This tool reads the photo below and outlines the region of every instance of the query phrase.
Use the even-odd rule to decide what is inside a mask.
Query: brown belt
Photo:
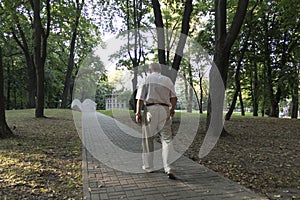
[[[169,107],[169,105],[164,103],[149,103],[145,105],[147,106],[158,105],[165,106]]]

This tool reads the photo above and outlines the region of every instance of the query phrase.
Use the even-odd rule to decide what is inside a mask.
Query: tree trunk
[[[4,138],[9,137],[14,135],[8,126],[6,122],[5,113],[5,106],[4,89],[4,76],[3,72],[4,72],[3,68],[2,53],[2,49],[0,46],[0,138]]]
[[[245,116],[245,111],[243,101],[241,88],[239,85],[239,98],[241,109],[241,115],[244,116]]]
[[[34,59],[36,68],[37,82],[37,95],[36,108],[35,115],[38,119],[40,117],[44,117],[44,66],[42,62],[41,56],[42,40],[41,41],[42,33],[42,27],[40,15],[40,0],[33,0],[34,4]]]
[[[182,19],[181,29],[181,33],[172,64],[172,71],[167,70],[164,66],[162,69],[162,74],[167,76],[171,78],[174,84],[175,82],[177,77],[177,73],[179,70],[180,64],[182,59],[183,51],[185,45],[189,30],[190,26],[189,27],[190,17],[193,9],[192,0],[186,0],[185,5],[185,7]],[[166,56],[165,47],[166,49],[165,42],[165,33],[163,21],[161,11],[160,5],[158,0],[152,0],[152,4],[154,12],[155,22],[156,27],[157,31],[158,43],[158,59],[160,64],[166,65]]]
[[[74,67],[74,63],[75,47],[77,35],[77,31],[79,23],[79,20],[81,15],[81,11],[83,7],[84,3],[84,1],[83,0],[80,6],[79,1],[80,0],[76,0],[76,6],[77,6],[76,10],[77,16],[76,14],[75,24],[71,40],[70,47],[69,57],[67,70],[64,87],[63,91],[61,108],[66,108],[68,103],[68,95],[70,91],[70,84],[72,76],[73,69]]]
[[[175,83],[177,77],[177,73],[179,70],[180,64],[182,59],[184,47],[185,46],[189,31],[190,27],[189,23],[190,21],[191,14],[193,10],[192,0],[186,0],[185,5],[184,12],[183,14],[181,28],[181,32],[178,44],[176,48],[176,50],[174,58],[172,64],[172,69],[173,69],[170,74],[171,76],[171,80]]]
[[[192,68],[190,63],[188,68],[189,76],[189,84],[188,86],[189,90],[188,94],[189,92],[189,98],[187,112],[192,112],[193,108],[193,83]]]
[[[202,114],[203,112],[203,88],[202,84],[203,76],[200,76],[200,72],[199,71],[200,81],[199,85],[200,89],[200,100],[198,101],[199,105],[199,113]]]
[[[230,119],[235,108],[236,103],[239,91],[237,86],[231,103],[231,104],[229,109],[225,116],[225,120],[230,120]]]
[[[242,114],[243,112],[243,104],[241,100],[241,93],[240,78],[240,74],[242,62],[244,58],[244,56],[246,52],[248,45],[247,40],[248,42],[249,35],[248,35],[244,45],[241,51],[241,55],[238,61],[238,62],[235,74],[235,80],[236,88],[232,102],[230,107],[228,111],[225,116],[225,120],[230,120],[232,114],[234,110],[236,105],[237,97],[239,96],[241,104]]]
[[[160,64],[165,65],[166,65],[165,45],[165,38],[164,27],[161,10],[159,1],[157,0],[152,0],[152,5],[154,13],[155,23],[157,31],[158,47],[158,60]],[[164,73],[162,72],[162,74],[166,74]]]
[[[47,40],[49,36],[50,32],[50,24],[51,20],[50,11],[50,0],[46,0],[47,20],[47,26],[45,30],[42,26],[42,22],[40,16],[40,4],[41,4],[40,0],[33,0],[34,28],[34,58],[36,70],[37,82],[37,95],[35,115],[37,118],[44,117],[45,93],[44,88],[45,90],[45,78],[44,74],[45,70],[45,65],[47,54]]]
[[[185,102],[186,102],[185,105],[185,109],[188,110],[188,105],[189,100],[188,96],[189,98],[188,91],[188,86],[187,77],[185,71],[183,71],[184,84],[184,88]]]
[[[7,82],[7,86],[6,101],[6,110],[9,110],[10,108],[11,103],[10,99],[11,93],[11,76],[12,78],[10,71],[11,66],[13,69],[13,60],[11,56],[11,65],[7,65],[7,78],[8,76]]]
[[[36,103],[37,87],[37,82],[36,71],[33,58],[33,55],[26,55],[25,54],[27,66],[28,84],[28,108],[34,108],[36,107]],[[29,58],[27,57],[29,56]]]
[[[227,16],[226,12],[227,0],[215,0],[215,45],[214,62],[218,69],[223,81],[224,87],[226,89],[227,76],[228,70],[230,50],[234,42],[235,41],[243,23],[248,5],[248,0],[239,0],[237,9],[228,33],[227,34],[226,27]],[[211,115],[212,117],[211,108],[211,100],[209,99],[208,103],[208,107],[207,120],[206,127],[208,128],[211,121]],[[223,127],[223,136],[227,133]],[[224,99],[225,94],[223,94],[219,97]],[[221,110],[217,112],[224,112]],[[211,90],[215,90],[215,88]]]
[[[267,82],[268,86],[269,98],[270,104],[269,109],[270,109],[268,114],[270,118],[271,117],[277,117],[276,111],[278,106],[278,102],[276,100],[274,96],[273,85],[272,68],[270,65],[269,61],[267,64],[267,74],[268,80]]]

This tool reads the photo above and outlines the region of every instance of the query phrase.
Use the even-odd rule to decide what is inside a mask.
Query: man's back
[[[173,83],[172,83],[171,79],[166,76],[162,75],[159,73],[154,72],[147,76],[145,86],[147,96],[145,98],[146,102],[149,103],[161,103],[170,104],[170,97],[174,97],[176,96]]]

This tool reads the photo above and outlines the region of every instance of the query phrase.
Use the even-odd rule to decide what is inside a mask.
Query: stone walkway
[[[135,132],[128,127],[118,123],[113,119],[102,114],[90,112],[92,113],[83,114],[82,133],[82,139],[84,144],[83,151],[83,199],[89,200],[110,199],[117,199],[140,200],[144,199],[151,200],[170,200],[179,199],[198,200],[205,199],[209,200],[220,199],[234,199],[238,200],[247,199],[268,199],[247,189],[223,177],[209,169],[199,164],[182,155],[178,160],[173,163],[175,174],[179,180],[169,180],[162,170],[158,170],[153,173],[134,173],[130,171],[131,169],[126,170],[126,167],[134,165],[136,170],[141,168],[141,160],[140,156],[141,146],[141,139],[134,136]],[[119,153],[120,149],[125,151],[132,152],[132,157]],[[109,167],[106,165],[113,166],[120,166],[122,171],[116,167]],[[160,148],[160,144],[158,142],[155,149]],[[131,131],[132,135],[128,135],[128,131]]]

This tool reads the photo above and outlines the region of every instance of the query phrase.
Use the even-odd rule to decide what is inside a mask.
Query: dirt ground
[[[195,140],[186,153],[187,156],[196,161],[232,180],[248,188],[264,195],[271,199],[300,199],[300,120],[290,119],[285,119],[244,117],[237,117],[225,122],[225,129],[229,134],[229,136],[221,137],[213,150],[205,157],[201,159],[198,158],[199,149],[204,137],[204,128],[198,132]]]

